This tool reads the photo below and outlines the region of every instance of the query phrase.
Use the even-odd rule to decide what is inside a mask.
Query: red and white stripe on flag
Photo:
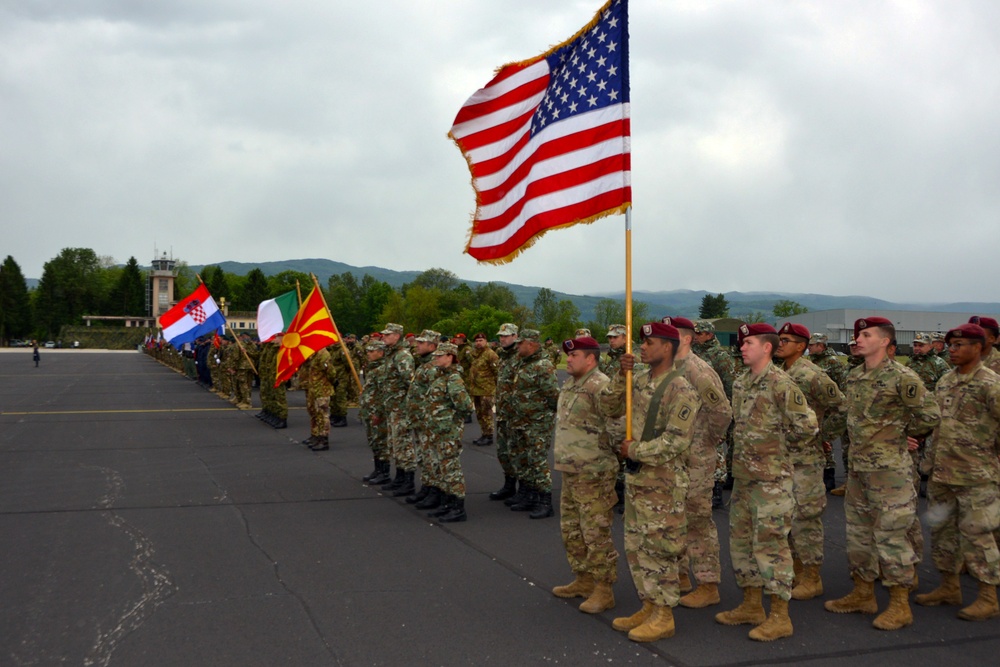
[[[623,212],[631,202],[627,0],[611,0],[571,39],[530,60],[504,65],[487,85],[472,95],[461,108],[449,133],[469,163],[477,204],[466,252],[481,262],[500,263],[510,261],[547,231]]]

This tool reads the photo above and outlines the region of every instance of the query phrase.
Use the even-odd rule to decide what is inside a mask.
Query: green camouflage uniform
[[[786,443],[793,469],[793,486],[794,508],[789,542],[793,557],[798,559],[805,565],[823,565],[824,531],[822,516],[826,506],[826,489],[822,478],[826,457],[824,445],[840,437],[846,426],[846,412],[845,397],[833,379],[807,358],[801,357],[784,370],[796,383],[814,412],[819,426],[819,432],[814,436]]]
[[[992,585],[1000,585],[1000,554],[994,533],[1000,523],[1000,448],[997,443],[1000,432],[1000,376],[979,363],[970,373],[963,375],[953,369],[938,381],[935,396],[941,410],[941,422],[935,430],[923,465],[930,478],[927,491],[930,505],[928,515],[938,517],[931,525],[932,558],[937,569],[943,573],[958,574],[963,563],[977,580]]]
[[[382,393],[381,383],[385,380],[385,362],[384,357],[370,362],[366,361],[365,382],[359,397],[359,416],[365,422],[367,429],[367,440],[376,460],[385,462],[390,460],[389,433],[387,416],[383,405],[379,400]]]
[[[679,573],[686,547],[686,518],[685,509],[688,480],[686,464],[701,403],[696,389],[677,371],[673,370],[653,379],[648,369],[633,373],[632,431],[635,439],[629,446],[629,460],[642,464],[637,472],[628,474],[626,480],[626,501],[624,517],[626,559],[639,598],[660,607],[676,607],[680,598]],[[605,416],[616,417],[625,413],[625,376],[619,372],[601,392],[601,411]],[[654,410],[655,429],[651,439],[641,440],[655,391],[662,382],[668,382],[659,404]]]
[[[719,376],[709,364],[694,353],[676,361],[675,366],[695,389],[701,400],[701,408],[696,419],[691,446],[687,454],[686,466],[689,480],[685,508],[687,519],[687,561],[681,561],[685,571],[689,565],[697,584],[721,582],[720,547],[717,528],[712,515],[712,492],[715,481],[718,446],[724,442],[732,420],[732,409]]]
[[[425,417],[429,436],[434,442],[428,453],[432,457],[431,466],[436,472],[433,484],[443,492],[464,499],[466,492],[465,483],[460,461],[465,417],[471,414],[473,409],[472,401],[467,392],[461,377],[462,369],[460,365],[453,364],[447,368],[439,368],[431,365],[431,382],[427,391]]]
[[[420,483],[426,485],[437,486],[440,471],[433,465],[434,459],[431,450],[435,447],[427,421],[427,413],[430,406],[428,392],[431,383],[438,375],[438,369],[432,364],[433,352],[412,357],[415,369],[407,391],[405,403],[405,416],[409,435],[414,441],[414,457],[416,466],[420,471]]]
[[[258,371],[260,375],[261,397],[262,408],[264,412],[268,413],[281,420],[287,420],[288,412],[285,383],[281,383],[278,387],[274,387],[277,376],[277,359],[281,344],[273,340],[262,346],[259,358]]]
[[[808,355],[809,360],[826,373],[836,384],[840,390],[844,391],[848,367],[840,361],[837,354],[831,348],[826,348],[822,352]],[[842,456],[845,473],[847,469],[847,456],[846,431],[841,434]],[[832,448],[829,452],[825,452],[825,469],[835,469],[834,454]],[[832,445],[834,441],[827,441]]]
[[[416,465],[413,442],[411,437],[405,412],[406,395],[414,372],[414,360],[405,339],[401,338],[394,346],[387,346],[384,364],[385,377],[380,386],[382,394],[380,398],[382,410],[387,416],[390,446],[397,469],[406,472],[415,471]]]
[[[497,457],[506,477],[517,477],[517,471],[512,460],[511,449],[512,441],[511,424],[514,414],[516,400],[513,393],[514,389],[514,380],[520,361],[515,343],[510,346],[498,350],[499,363],[495,398],[496,412],[495,436],[497,451]]]
[[[983,365],[994,372],[1000,374],[1000,352],[995,348],[991,348],[986,358],[982,360]]]
[[[614,488],[619,465],[605,429],[605,417],[600,413],[599,394],[608,383],[608,377],[596,368],[580,379],[569,376],[560,390],[556,418],[554,442],[554,468],[562,473],[562,485],[560,503],[560,529],[569,564],[574,574],[591,574],[596,582],[616,582],[618,554],[613,543],[611,529],[613,508],[617,500]]]
[[[248,358],[250,351],[245,354],[239,343],[235,343],[231,345],[235,351],[235,357],[233,363],[234,374],[233,378],[235,397],[235,402],[239,405],[251,405],[251,400],[252,382],[253,372],[251,369],[251,364]]]
[[[467,360],[469,371],[468,391],[474,403],[477,420],[481,428],[482,436],[494,436],[494,417],[493,408],[500,361],[498,355],[487,346],[480,350],[472,345]]]
[[[537,492],[551,492],[551,476],[548,464],[548,450],[552,438],[559,388],[556,372],[547,354],[540,347],[535,353],[520,359],[513,378],[510,410],[511,414],[508,423],[511,437],[510,450],[511,463],[519,480]]]
[[[700,358],[708,363],[720,378],[728,400],[732,401],[732,393],[733,383],[737,374],[737,367],[735,359],[726,349],[722,347],[717,338],[713,338],[703,343],[692,344],[692,351]],[[727,472],[731,472],[733,447],[732,434],[732,428],[730,428],[724,441],[719,444],[716,452],[717,464],[714,476],[714,481],[721,482],[726,478]],[[701,320],[696,325],[696,329],[706,330]],[[713,326],[710,331],[715,331]]]
[[[553,340],[545,344],[543,348],[545,353],[549,356],[553,366],[558,366],[561,359],[562,353],[560,347]]]
[[[919,554],[914,552],[913,525],[917,520],[911,456],[908,451],[907,436],[918,437],[927,435],[940,421],[939,408],[916,374],[893,360],[886,358],[871,371],[862,363],[849,372],[847,381],[848,427],[851,443],[845,501],[847,552],[851,574],[869,583],[881,577],[885,586],[911,587]]]
[[[816,416],[795,381],[771,362],[757,376],[748,370],[735,381],[733,391],[734,435],[733,476],[735,481],[730,505],[730,554],[736,579],[740,588],[764,588],[764,593],[790,600],[794,574],[789,539],[794,508],[793,483],[793,467],[790,444],[804,440],[811,441],[819,431]]]
[[[305,388],[307,409],[310,417],[311,435],[319,437],[328,437],[330,430],[330,398],[334,391],[334,385],[339,372],[331,360],[329,348],[325,348],[318,351],[308,358],[300,368],[300,379]]]

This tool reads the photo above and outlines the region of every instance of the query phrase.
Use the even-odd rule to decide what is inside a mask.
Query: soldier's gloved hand
[[[622,374],[633,370],[635,363],[635,356],[631,354],[623,354],[620,359],[620,370]]]

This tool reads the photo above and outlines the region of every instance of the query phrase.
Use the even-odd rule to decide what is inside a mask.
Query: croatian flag
[[[195,291],[161,316],[159,320],[163,337],[174,347],[191,342],[201,336],[224,328],[227,322],[203,283]]]

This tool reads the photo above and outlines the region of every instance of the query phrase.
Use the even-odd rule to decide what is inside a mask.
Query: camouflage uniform
[[[513,378],[512,404],[509,425],[511,437],[510,454],[513,467],[519,480],[535,491],[543,493],[551,493],[551,476],[548,464],[548,450],[552,439],[559,387],[555,369],[547,354],[540,348],[534,353],[521,359]],[[537,332],[527,329],[521,331],[519,340],[528,339],[533,335],[537,341]]]
[[[1000,351],[991,347],[989,352],[982,362],[985,367],[1000,375]]]
[[[700,406],[698,393],[678,370],[653,378],[647,369],[633,374],[633,395],[632,430],[638,440],[629,446],[629,460],[642,464],[638,471],[627,475],[626,502],[624,517],[626,558],[639,598],[658,607],[675,607],[680,599],[679,572],[686,546],[686,521],[685,508],[688,479],[686,463]],[[625,376],[619,372],[601,392],[601,411],[606,416],[615,417],[625,414]],[[669,382],[655,411],[654,438],[641,440],[654,392],[662,382]]]
[[[916,496],[912,476],[912,460],[908,451],[907,436],[920,437],[930,432],[940,420],[940,412],[933,398],[915,373],[887,357],[871,371],[863,363],[851,370],[847,380],[848,427],[851,443],[845,503],[848,560],[852,576],[871,583],[881,576],[885,587],[900,586],[908,588],[912,585],[915,564],[919,558],[908,534],[916,520]]]
[[[483,437],[492,437],[494,433],[494,415],[493,411],[494,397],[497,387],[498,372],[500,361],[498,355],[487,346],[482,349],[472,346],[468,355],[469,380],[468,389],[474,403],[476,415]]]
[[[1000,447],[996,444],[1000,430],[1000,376],[980,364],[965,376],[952,369],[938,381],[935,395],[941,410],[941,422],[935,430],[923,467],[930,476],[927,492],[931,506],[928,514],[940,516],[940,521],[931,524],[932,555],[936,568],[943,573],[958,574],[963,563],[977,580],[992,585],[1000,585],[1000,552],[993,533],[1000,523]]]
[[[208,360],[213,392],[220,396],[224,396],[222,364],[222,347],[216,348],[213,343],[209,349],[208,356]]]
[[[367,427],[367,441],[372,450],[374,458],[381,462],[388,462],[391,456],[387,415],[384,406],[379,399],[382,392],[381,384],[384,380],[385,372],[385,357],[369,362],[366,358],[367,369],[365,373],[365,382],[359,397],[359,416],[365,423]],[[368,344],[368,349],[378,349],[385,350],[385,345],[380,341]]]
[[[235,401],[238,406],[249,408],[251,404],[252,373],[250,359],[249,361],[250,349],[244,353],[245,348],[241,348],[239,344],[233,344],[236,355],[233,363],[234,373],[234,381]]]
[[[405,414],[408,432],[411,433],[415,442],[414,455],[416,466],[420,471],[422,485],[438,486],[440,471],[434,465],[435,457],[431,451],[435,447],[427,420],[427,411],[432,405],[429,401],[428,391],[432,382],[438,374],[438,369],[432,364],[433,352],[412,357],[415,368],[412,379],[407,390],[405,405]],[[424,330],[418,338],[419,342],[439,342],[440,334],[430,330]]]
[[[734,435],[733,476],[735,480],[730,507],[730,551],[735,577],[740,588],[763,588],[766,594],[790,600],[794,575],[789,540],[794,506],[792,457],[789,450],[790,443],[812,439],[819,432],[816,416],[793,379],[769,362],[758,376],[747,371],[734,382],[733,393]]]
[[[705,342],[692,345],[692,351],[700,358],[708,363],[718,375],[723,385],[727,399],[732,400],[733,383],[737,374],[737,365],[736,361],[729,351],[722,347],[717,338],[712,338]],[[727,472],[731,473],[733,448],[732,427],[730,427],[725,440],[717,448],[717,465],[715,473],[715,481],[721,482],[726,478]],[[696,320],[695,325],[695,333],[715,333],[715,326],[707,320]]]
[[[685,573],[689,564],[697,584],[721,582],[720,547],[717,528],[712,515],[712,494],[717,466],[717,451],[719,444],[723,443],[732,420],[732,409],[720,378],[709,364],[693,353],[675,362],[675,366],[695,389],[702,402],[695,423],[691,447],[687,453],[686,465],[689,481],[685,502],[687,525],[686,553],[688,561],[682,563]]]
[[[303,365],[304,369],[303,384],[305,384],[307,408],[310,417],[311,435],[323,438],[328,438],[330,430],[330,398],[334,391],[334,384],[340,372],[331,360],[329,348],[324,348],[313,354]]]
[[[561,359],[562,353],[558,345],[550,339],[550,340],[546,342],[543,348],[544,352],[548,355],[553,365],[557,367]]]
[[[554,442],[554,468],[563,473],[560,508],[560,528],[570,567],[576,575],[590,574],[596,582],[616,582],[618,556],[611,534],[612,510],[617,501],[614,488],[618,467],[618,461],[609,441],[599,403],[599,395],[608,382],[608,377],[596,368],[581,378],[568,377],[559,393]]]
[[[277,376],[277,358],[281,346],[279,342],[272,340],[261,347],[258,370],[261,381],[261,401],[263,411],[281,420],[287,420],[288,412],[286,390],[284,383],[274,386]]]
[[[833,441],[844,431],[846,411],[845,397],[834,381],[816,365],[804,357],[800,357],[789,367],[784,370],[796,383],[814,412],[819,426],[819,431],[815,436],[788,442],[787,447],[793,470],[793,495],[795,503],[790,534],[790,545],[793,557],[798,559],[805,565],[823,565],[824,530],[822,516],[826,506],[826,491],[823,479],[825,458],[824,443]]]
[[[414,360],[405,339],[401,338],[394,346],[387,346],[384,364],[385,380],[380,384],[381,390],[380,399],[383,411],[387,416],[390,448],[398,471],[413,472],[416,467],[415,454],[404,408],[408,389],[414,372]]]
[[[836,384],[840,391],[844,391],[848,368],[845,364],[840,361],[837,354],[831,348],[826,348],[822,352],[808,355],[808,359],[827,374]],[[845,473],[847,469],[847,456],[846,431],[841,434],[842,455]],[[832,446],[830,451],[825,453],[825,469],[836,469]],[[810,341],[826,343],[827,339],[826,334],[814,334]],[[816,336],[822,336],[822,340],[816,341]],[[831,445],[833,444],[833,440],[827,440]]]
[[[511,438],[510,426],[514,413],[516,399],[513,394],[514,388],[514,380],[520,361],[515,343],[507,347],[501,348],[497,350],[499,361],[495,399],[496,413],[496,424],[495,429],[496,435],[497,457],[506,477],[517,477],[517,471],[511,458]],[[517,334],[517,327],[511,324],[505,324],[500,331]]]
[[[346,355],[339,344],[330,345],[327,349],[330,355],[330,366],[332,373],[332,387],[333,391],[330,398],[330,418],[346,419],[347,413],[348,385],[354,382],[348,364]]]
[[[427,408],[424,412],[429,437],[434,441],[429,453],[432,458],[431,466],[436,470],[433,484],[443,492],[459,499],[465,499],[466,489],[460,461],[465,416],[472,414],[473,405],[461,378],[462,366],[453,364],[446,368],[430,366],[431,380],[426,397]]]

